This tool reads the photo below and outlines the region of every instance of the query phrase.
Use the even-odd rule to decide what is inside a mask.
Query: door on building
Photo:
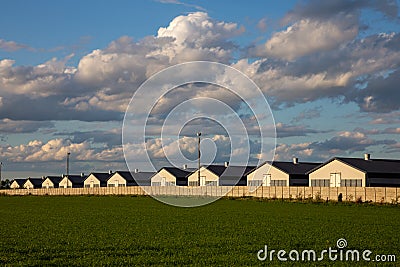
[[[263,186],[270,186],[271,184],[271,174],[264,174],[263,177]]]
[[[115,180],[114,186],[117,187],[119,187],[119,181],[117,180]]]
[[[341,174],[339,173],[331,173],[330,176],[330,187],[340,187],[341,183]]]
[[[206,176],[200,176],[200,186],[205,186],[206,184]]]
[[[162,177],[161,182],[161,186],[165,186],[166,184],[166,178],[164,177]]]

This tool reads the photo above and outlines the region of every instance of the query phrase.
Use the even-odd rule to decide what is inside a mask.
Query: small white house
[[[246,186],[246,177],[247,173],[254,169],[256,166],[232,166],[227,162],[223,165],[214,165],[204,166],[200,167],[200,186],[232,186],[236,185],[241,186]],[[197,170],[188,176],[188,186],[199,186],[199,174]]]
[[[293,162],[274,161],[270,162],[266,162],[261,165],[257,168],[250,172],[247,176],[247,185],[251,186],[308,186],[309,179],[308,178],[307,172],[313,169],[322,163],[299,162],[297,158],[293,158]]]
[[[10,188],[13,189],[19,189],[23,188],[23,186],[27,179],[14,179],[11,183]]]
[[[151,177],[151,186],[187,186],[188,184],[187,176],[191,174],[192,170],[193,169],[182,169],[174,167],[165,167],[161,169]]]
[[[112,176],[112,172],[110,171],[107,173],[91,173],[84,181],[84,187],[87,188],[102,187],[106,187],[107,185],[107,180]]]
[[[43,187],[42,186],[43,179],[41,178],[28,178],[23,185],[23,188],[30,189],[39,188]]]
[[[84,181],[86,178],[86,177],[83,173],[80,175],[65,175],[60,182],[59,185],[60,188],[82,188],[84,183]]]
[[[58,188],[60,183],[62,179],[62,177],[58,176],[46,176],[43,181],[42,184],[42,188]]]
[[[219,174],[226,169],[221,166],[222,171],[219,171],[217,167],[214,164],[214,168],[209,168],[210,166],[205,167],[205,166],[200,167],[200,186],[218,186],[219,184]],[[199,173],[197,169],[195,172],[188,176],[188,185],[191,186],[199,186]]]
[[[137,185],[134,180],[132,175],[131,172],[127,171],[117,171],[108,178],[107,183],[107,187],[123,187]]]
[[[353,158],[335,157],[309,172],[309,186],[337,187],[377,187],[381,186],[388,187],[396,187],[400,186],[400,160],[382,159],[371,159],[369,154],[365,154],[363,158]]]

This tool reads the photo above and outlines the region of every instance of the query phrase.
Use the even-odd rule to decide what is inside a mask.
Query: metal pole
[[[69,172],[69,162],[70,152],[68,152],[67,155],[67,168],[66,166],[67,170],[66,168],[67,178],[67,189],[68,187]]]
[[[200,150],[201,132],[199,132],[197,133],[198,139],[198,186],[200,186],[200,160],[201,154]]]
[[[69,174],[69,160],[70,152],[68,152],[67,155],[67,160],[66,173],[68,177]]]

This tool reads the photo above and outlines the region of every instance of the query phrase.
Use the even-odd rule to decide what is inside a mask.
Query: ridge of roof
[[[160,170],[164,169],[170,173],[174,176],[177,177],[181,177],[181,178],[185,177],[193,172],[193,171],[185,169],[181,169],[176,167],[164,167]]]
[[[223,176],[237,176],[239,173],[242,177],[245,176],[257,166],[244,166],[232,165],[228,165],[227,167],[224,165],[209,165],[207,166],[201,166],[212,172],[216,175],[220,177]],[[243,170],[243,172],[239,171]]]

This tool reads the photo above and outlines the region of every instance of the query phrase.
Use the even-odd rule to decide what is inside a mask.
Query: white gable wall
[[[201,167],[200,170],[200,185],[202,186],[212,183],[210,182],[214,182],[213,185],[219,186],[219,176],[215,174],[206,168],[205,167]],[[198,182],[198,170],[197,170],[194,172],[189,176],[188,177],[188,185],[191,186],[192,184],[192,186]]]
[[[72,182],[66,177],[65,177],[60,181],[59,186],[61,188],[72,188]]]
[[[268,163],[266,163],[261,166],[247,175],[247,183],[249,186],[252,182],[250,181],[262,181],[262,186],[270,186],[271,182],[267,180],[276,181],[286,181],[286,186],[290,185],[289,184],[289,174],[288,174],[273,166]]]
[[[91,187],[89,188],[96,187],[100,187],[100,180],[97,179],[95,175],[91,174],[85,179],[84,183],[84,187]]]
[[[28,180],[24,183],[23,187],[27,189],[33,189],[34,187],[34,185],[30,182],[32,181]]]
[[[165,169],[161,169],[159,172],[154,175],[151,179],[151,185],[154,186],[164,186],[168,185],[171,186],[176,185],[176,177],[166,170]]]
[[[118,173],[114,173],[114,175],[113,175],[108,179],[107,183],[107,187],[125,187],[127,183],[125,179]]]
[[[20,188],[19,184],[15,181],[13,181],[10,186],[11,189],[19,189]]]
[[[309,174],[309,186],[312,186],[312,180],[329,180],[329,187],[337,187],[339,182],[334,183],[333,179],[348,180],[362,179],[362,186],[365,187],[366,183],[365,179],[366,177],[365,173],[351,166],[340,161],[335,159],[327,164],[315,170]]]
[[[42,188],[54,188],[54,183],[48,178],[47,178],[43,181],[42,186]]]

